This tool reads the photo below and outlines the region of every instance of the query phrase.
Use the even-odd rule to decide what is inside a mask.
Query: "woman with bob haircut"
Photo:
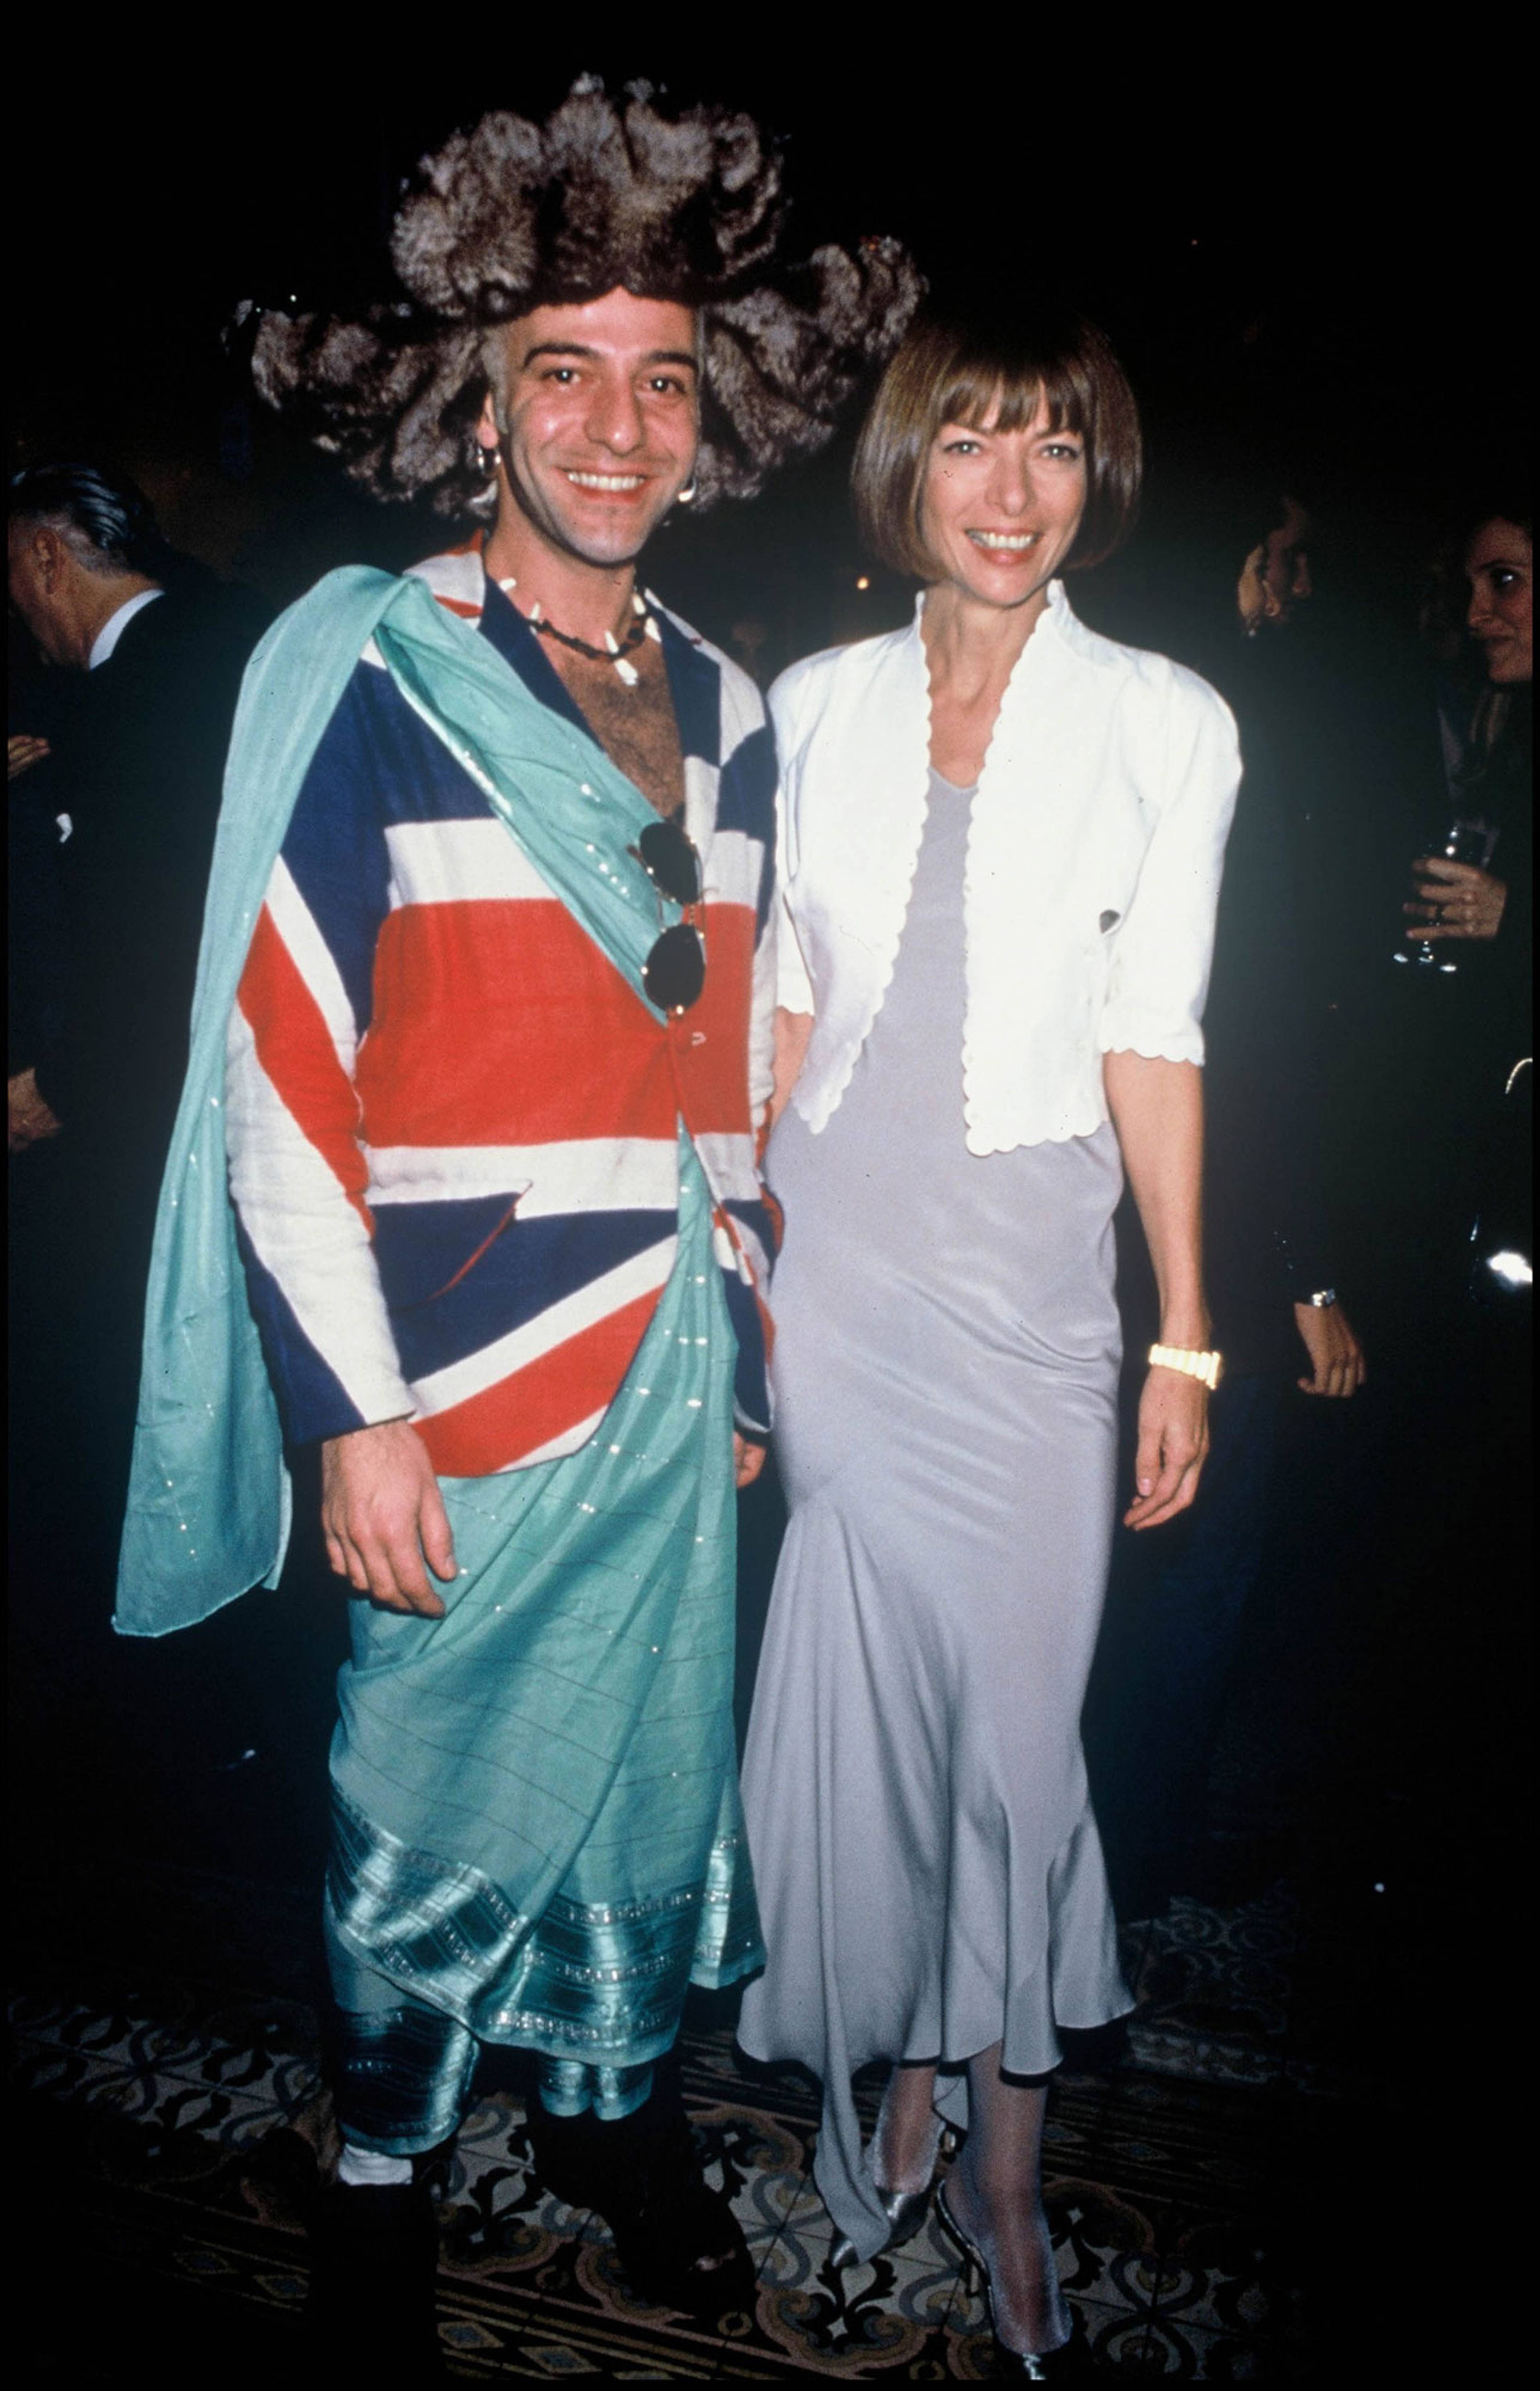
[[[1206,1449],[1206,1395],[1217,1374],[1200,1274],[1201,1028],[1221,863],[1239,769],[1233,720],[1209,686],[1171,662],[1109,642],[1076,620],[1059,575],[1106,558],[1129,529],[1142,471],[1135,402],[1104,335],[1072,317],[1016,334],[932,321],[913,330],[886,369],[858,446],[853,486],[866,538],[884,561],[925,583],[911,627],[805,660],[771,693],[782,765],[780,1118],[769,1158],[787,1228],[776,1281],[778,1444],[791,1513],[767,1626],[744,1769],[745,1809],[770,1961],[745,1998],[740,2038],[753,2056],[805,2062],[825,2087],[814,2177],[841,2237],[835,2260],[867,2259],[919,2227],[946,2121],[969,2132],[941,2194],[941,2226],[983,2278],[1005,2361],[1036,2380],[1069,2333],[1041,2199],[1040,2142],[1059,2026],[1094,2028],[1128,2009],[1078,1732],[1113,1531],[1119,1332],[1110,1224],[1127,1170],[1161,1290],[1161,1334],[1143,1389],[1131,1526],[1152,1529],[1191,1503]],[[894,2062],[872,2144],[863,2152],[849,2079],[873,2060]]]

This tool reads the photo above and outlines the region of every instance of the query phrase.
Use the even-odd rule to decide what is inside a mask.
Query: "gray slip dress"
[[[1122,1173],[1113,1130],[978,1158],[964,1148],[963,880],[971,796],[932,773],[924,838],[893,979],[846,1094],[821,1134],[788,1107],[770,1144],[767,1174],[786,1212],[786,1238],[774,1280],[777,1450],[791,1511],[761,1656],[743,1777],[746,1822],[770,1964],[745,1995],[739,2038],[755,2058],[800,2061],[822,2079],[824,2102],[814,2178],[835,2224],[866,2257],[887,2235],[849,2089],[852,2073],[874,2059],[940,2060],[937,2106],[952,2123],[966,2124],[965,2060],[1002,2042],[1007,2071],[1040,2074],[1060,2057],[1055,2026],[1094,2027],[1129,2008],[1081,1751],[1079,1720],[1101,1612],[1113,1520],[1119,1333],[1111,1224]]]

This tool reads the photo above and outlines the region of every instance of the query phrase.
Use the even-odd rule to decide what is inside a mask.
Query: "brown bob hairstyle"
[[[1051,429],[1077,432],[1086,443],[1087,495],[1083,517],[1066,566],[1084,569],[1111,556],[1132,529],[1139,495],[1144,455],[1136,405],[1124,373],[1105,335],[1088,321],[1066,313],[1024,327],[984,330],[975,322],[922,319],[910,332],[886,368],[859,439],[851,477],[862,536],[880,562],[902,574],[933,580],[937,566],[926,551],[921,522],[924,483],[932,443],[948,422],[980,429],[999,403],[994,428],[1016,432],[1032,424],[1041,394],[1047,402]]]

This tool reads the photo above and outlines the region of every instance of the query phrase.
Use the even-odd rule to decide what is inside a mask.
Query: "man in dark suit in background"
[[[9,601],[49,665],[83,678],[58,705],[52,744],[72,831],[66,884],[67,995],[64,1016],[29,1066],[32,1085],[10,1095],[44,1127],[40,1104],[64,1125],[85,1170],[87,1152],[111,1173],[116,1215],[147,1175],[158,1181],[185,1065],[188,1014],[224,762],[241,673],[265,621],[255,601],[221,585],[160,540],[148,502],[133,485],[87,465],[33,466],[13,476],[8,492]]]
[[[45,855],[34,839],[11,851],[22,867],[10,911],[48,984],[50,1002],[19,1006],[7,1057],[12,1228],[12,1553],[19,1651],[35,1724],[92,1700],[114,1716],[134,1707],[108,1627],[137,1391],[138,1357],[154,1209],[185,1069],[199,939],[226,754],[243,670],[266,619],[261,604],[167,547],[138,488],[88,463],[29,466],[8,484],[7,559],[10,604],[47,667],[11,710],[17,795],[47,780],[45,811],[60,840]]]

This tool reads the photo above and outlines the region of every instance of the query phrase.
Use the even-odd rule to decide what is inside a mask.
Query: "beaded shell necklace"
[[[524,619],[537,633],[557,641],[592,662],[611,664],[625,686],[635,687],[641,676],[629,658],[644,639],[662,640],[656,620],[645,600],[634,591],[630,601],[634,615],[621,640],[607,631],[602,647],[559,629],[543,613],[539,601],[535,601]],[[508,594],[516,589],[516,581],[511,575],[498,584]]]

